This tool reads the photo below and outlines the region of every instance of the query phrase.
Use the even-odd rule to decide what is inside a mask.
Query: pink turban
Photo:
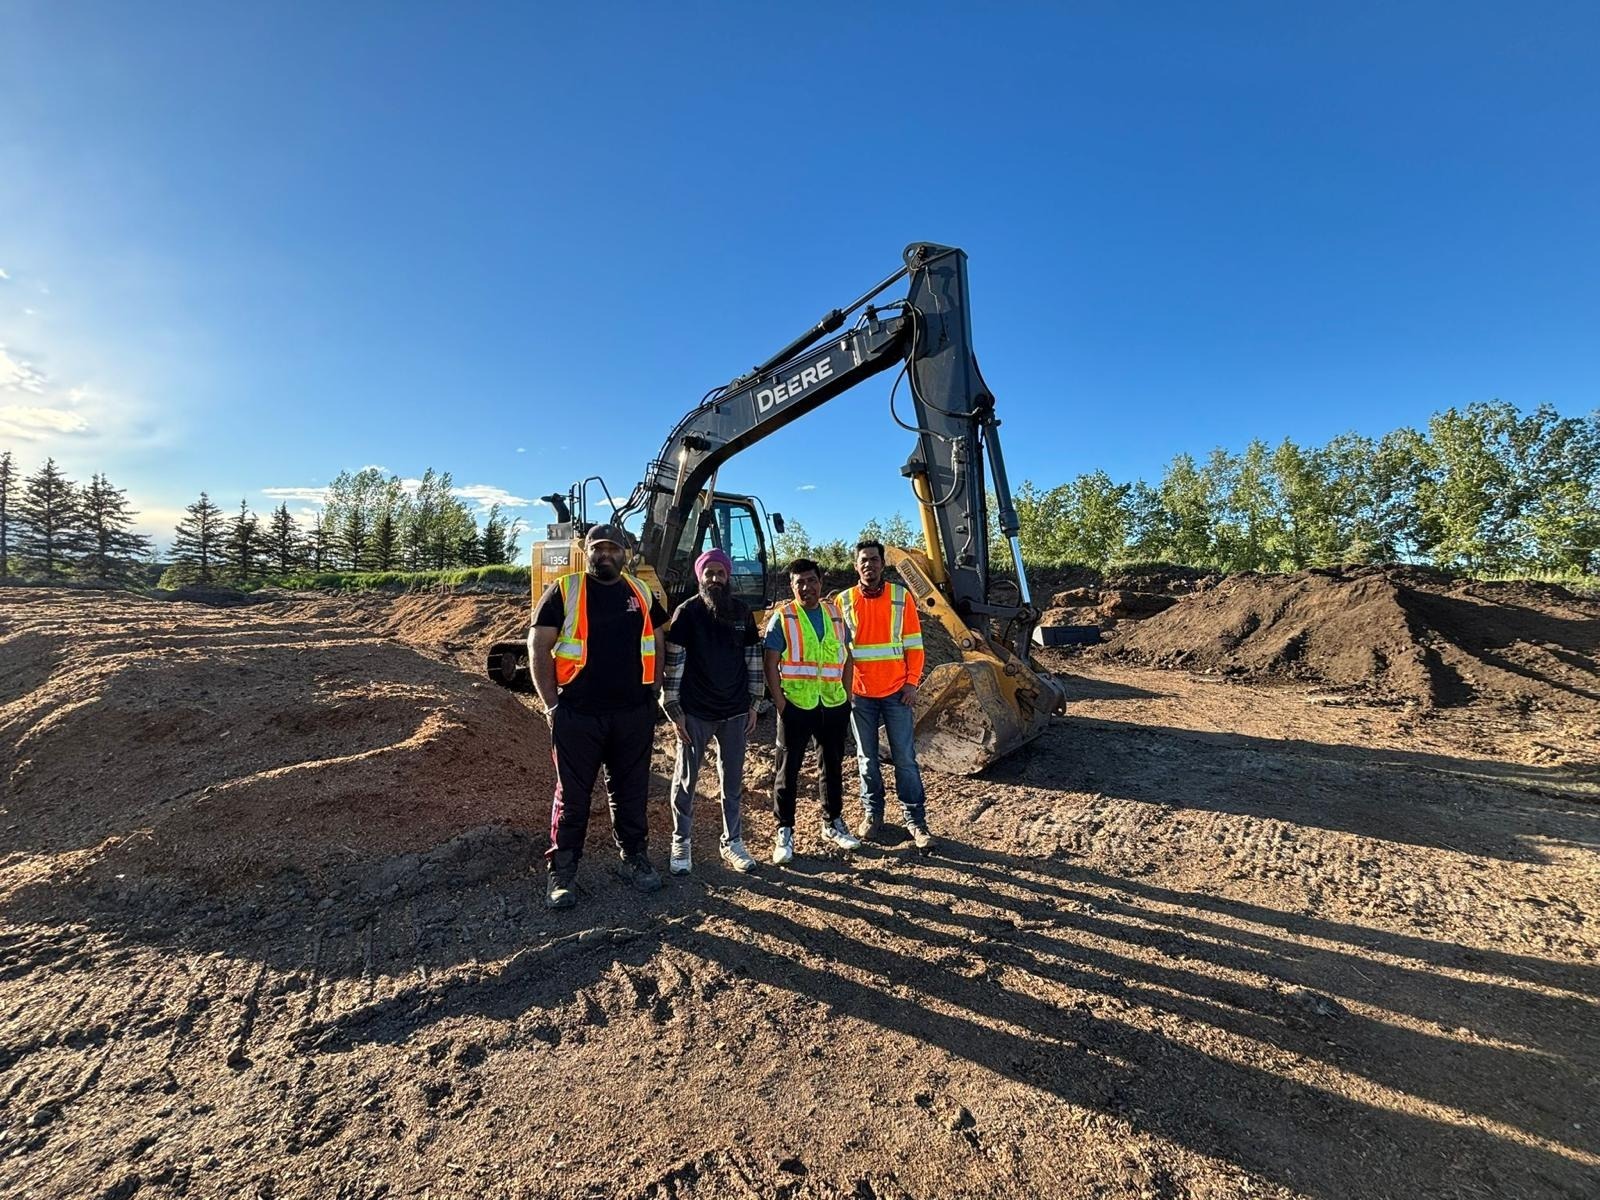
[[[731,577],[732,563],[728,555],[721,549],[713,548],[700,555],[695,562],[695,572],[697,580],[703,579],[706,567],[712,564],[720,564]]]

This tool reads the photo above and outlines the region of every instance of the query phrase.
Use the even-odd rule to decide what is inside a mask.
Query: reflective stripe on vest
[[[823,600],[823,608],[832,624],[833,637],[836,648],[833,661],[821,661],[826,639],[817,635],[808,616],[802,620],[798,604],[792,601],[784,604],[777,610],[785,631],[785,649],[777,667],[785,696],[803,708],[814,708],[819,701],[833,708],[845,701],[843,681],[846,652],[846,626],[836,606]],[[806,652],[814,647],[816,657],[811,657]]]
[[[560,577],[558,584],[563,604],[563,622],[552,651],[559,686],[566,686],[579,674],[587,660],[588,624],[586,606],[586,573],[573,573]],[[642,581],[624,572],[620,577],[632,590],[641,607],[642,625],[640,652],[643,685],[653,685],[656,677],[656,649],[653,623],[651,617],[651,594]]]
[[[891,626],[890,641],[883,643],[863,643],[858,640],[852,642],[851,653],[857,662],[887,661],[901,658],[906,647],[922,649],[922,636],[920,632],[907,636],[903,634],[905,604],[907,603],[907,591],[901,585],[889,583],[891,610]],[[859,625],[855,608],[856,588],[851,588],[841,595],[841,605],[852,639],[859,636]]]

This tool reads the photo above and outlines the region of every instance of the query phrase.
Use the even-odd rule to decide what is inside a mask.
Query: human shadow
[[[818,905],[838,920],[861,918],[892,933],[915,936],[916,951],[905,953],[826,927],[798,923],[774,909],[740,909],[735,927],[702,925],[685,933],[683,946],[768,984],[796,992],[1084,1108],[1119,1115],[1139,1130],[1230,1161],[1314,1196],[1430,1195],[1436,1183],[1538,1183],[1575,1197],[1594,1183],[1594,1173],[1572,1155],[1460,1120],[1445,1120],[1351,1097],[1326,1086],[1294,1083],[1278,1073],[1104,1015],[1095,998],[1146,1003],[1297,1055],[1327,1037],[1326,1028],[1299,1029],[1263,995],[1254,1010],[1237,996],[1189,994],[1187,973],[1123,983],[1130,965],[1124,956],[1075,948],[1075,961],[1053,962],[1058,946],[1009,944],[998,976],[954,970],[936,950],[971,952],[972,942],[901,917],[884,918],[881,906],[850,888],[809,888],[806,905]],[[1084,1002],[1045,999],[1009,982],[1015,972],[1089,996]],[[1408,1055],[1438,1054],[1438,1039],[1403,1033]],[[1352,1137],[1367,1149],[1354,1188],[1348,1152]],[[1562,1113],[1544,1113],[1536,1124],[1556,1128],[1582,1108],[1577,1104]],[[1484,1097],[1485,1092],[1446,1091],[1456,1109]],[[1442,1071],[1415,1082],[1440,1083],[1450,1077]],[[1454,1062],[1463,1074],[1482,1064]],[[1568,1129],[1557,1145],[1570,1145]]]
[[[1573,1137],[1599,1151],[1593,1135],[1574,1134],[1568,1126],[1575,1106],[1552,1100],[1595,1090],[1584,1074],[1595,1057],[1592,1029],[1594,999],[1587,992],[1552,996],[1521,987],[1516,979],[1459,979],[1434,970],[1379,961],[1353,950],[1326,950],[1312,941],[1262,935],[1224,921],[1199,920],[1093,892],[1037,886],[1031,873],[991,871],[969,885],[939,877],[928,880],[929,899],[894,894],[891,913],[873,918],[875,927],[926,947],[971,951],[977,942],[981,958],[1080,990],[1112,995],[1326,1063],[1414,1096],[1456,1106],[1558,1141]],[[864,882],[823,877],[803,887],[807,904],[846,917],[882,901]],[[1357,1012],[1329,999],[1328,994],[1358,999],[1412,1021],[1408,1026]],[[1000,917],[971,915],[977,906],[1000,909]],[[1515,1076],[1522,1089],[1506,1094],[1503,1081]],[[1443,1035],[1446,1029],[1466,1029],[1471,1040]],[[1183,893],[1164,902],[1182,906]]]

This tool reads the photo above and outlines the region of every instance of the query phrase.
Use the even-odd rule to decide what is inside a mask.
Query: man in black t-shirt
[[[660,889],[661,877],[648,860],[646,803],[655,714],[656,682],[667,615],[661,603],[641,581],[624,573],[626,535],[619,527],[598,524],[586,534],[588,572],[564,576],[549,587],[537,605],[529,638],[529,663],[550,728],[557,782],[552,808],[546,906],[568,908],[576,902],[575,875],[585,839],[594,784],[603,768],[616,843],[624,863],[624,875],[642,892]]]
[[[757,720],[756,704],[764,690],[762,652],[752,611],[730,591],[731,560],[720,548],[702,553],[695,565],[700,591],[676,609],[667,638],[662,705],[674,725],[678,740],[671,795],[674,825],[669,866],[673,874],[688,874],[692,869],[691,842],[692,808],[700,766],[710,742],[716,741],[723,825],[719,856],[733,869],[744,873],[756,867],[742,840],[740,810],[746,741]]]

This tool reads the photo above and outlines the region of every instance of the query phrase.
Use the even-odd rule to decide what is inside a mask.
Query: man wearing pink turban
[[[739,873],[752,870],[756,864],[743,843],[740,812],[745,747],[757,719],[756,705],[765,691],[759,633],[750,606],[730,592],[731,560],[722,549],[709,549],[696,560],[695,568],[700,590],[674,612],[666,639],[662,706],[678,733],[671,797],[674,824],[669,870],[679,876],[692,871],[692,809],[700,767],[708,746],[715,740],[722,812],[720,858]]]

